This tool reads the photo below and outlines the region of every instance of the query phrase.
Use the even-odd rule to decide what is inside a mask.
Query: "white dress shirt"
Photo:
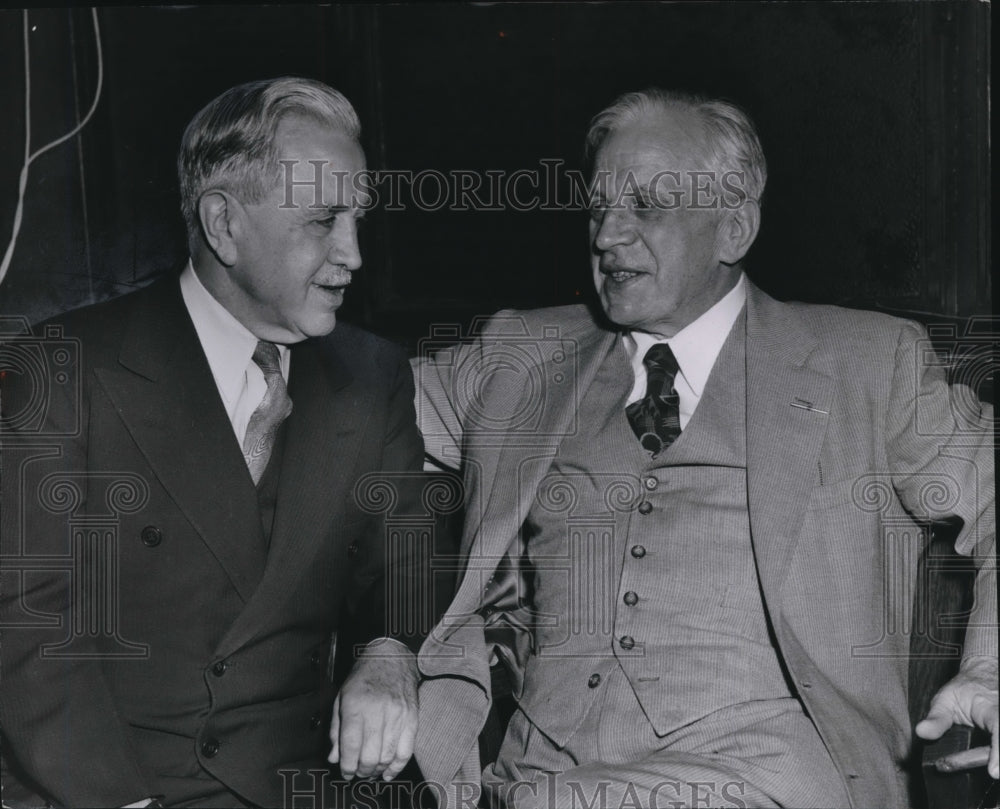
[[[707,380],[724,343],[746,302],[745,277],[742,273],[735,287],[703,314],[670,338],[654,333],[632,331],[623,336],[624,344],[634,372],[634,385],[626,404],[641,400],[646,394],[647,375],[643,360],[646,353],[654,344],[665,343],[671,348],[680,369],[673,382],[679,398],[680,424],[682,429],[686,426],[699,402]]]
[[[252,359],[258,339],[216,300],[200,281],[190,260],[180,277],[181,292],[238,442],[242,446],[250,418],[263,399],[267,388],[263,373]],[[280,368],[287,384],[290,362],[288,346],[278,345]]]

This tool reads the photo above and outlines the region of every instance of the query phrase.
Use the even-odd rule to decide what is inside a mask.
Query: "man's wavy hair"
[[[229,89],[210,102],[194,116],[184,132],[177,162],[182,211],[191,245],[196,243],[200,230],[198,203],[201,196],[210,189],[223,189],[247,203],[258,203],[278,182],[280,175],[275,139],[279,123],[288,114],[308,116],[358,142],[361,132],[360,121],[350,102],[341,93],[318,81],[293,76],[243,84]]]
[[[640,91],[623,94],[591,120],[586,137],[585,154],[588,164],[592,166],[598,151],[608,136],[618,129],[648,115],[678,107],[689,110],[698,115],[708,136],[705,146],[707,164],[697,168],[716,172],[718,178],[730,172],[742,173],[742,201],[748,199],[761,203],[767,177],[766,161],[755,126],[747,113],[732,102],[680,91],[670,91],[653,87]]]

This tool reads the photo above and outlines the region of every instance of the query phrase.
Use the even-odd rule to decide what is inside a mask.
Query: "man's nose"
[[[334,229],[334,237],[330,252],[330,259],[332,263],[338,264],[353,272],[361,267],[362,261],[359,244],[357,220],[353,217],[340,217]]]
[[[617,245],[625,244],[631,241],[634,235],[625,209],[609,206],[602,211],[596,226],[596,231],[594,235],[594,246],[599,251],[606,251]]]

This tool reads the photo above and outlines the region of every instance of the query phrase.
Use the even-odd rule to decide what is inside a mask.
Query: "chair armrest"
[[[985,766],[973,769],[953,772],[939,772],[935,764],[938,760],[947,755],[968,750],[977,744],[989,743],[988,735],[982,731],[968,726],[954,725],[939,739],[923,745],[921,766],[926,793],[928,809],[960,809],[978,807],[985,809],[996,806],[999,795],[994,781],[988,777]]]

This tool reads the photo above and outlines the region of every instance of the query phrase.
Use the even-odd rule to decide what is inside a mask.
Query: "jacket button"
[[[220,747],[220,743],[215,738],[208,738],[201,744],[201,751],[204,757],[209,758],[213,758],[218,754]]]
[[[601,675],[598,673],[594,673],[589,676],[587,684],[589,688],[593,689],[599,686],[601,682]]]
[[[635,606],[639,600],[637,594],[633,591],[629,591],[624,594],[623,599],[624,603],[629,606]]]
[[[225,673],[227,671],[228,665],[226,661],[222,660],[223,661],[217,661],[212,667],[212,672],[214,676],[218,677],[222,677]]]
[[[627,635],[620,638],[619,643],[620,647],[625,650],[631,650],[635,645],[634,639],[630,636]]]
[[[318,650],[314,650],[310,655],[310,663],[313,669],[319,669],[320,663],[320,654]]]
[[[646,489],[651,491],[656,489],[658,485],[658,480],[654,477],[646,477],[643,482]]]
[[[141,532],[141,541],[148,547],[154,547],[159,545],[163,539],[161,530],[155,526],[150,525],[143,528]]]
[[[347,548],[347,556],[351,557],[355,556],[358,552],[358,545],[356,542],[352,542]]]
[[[310,719],[310,725],[309,723],[310,730],[314,731],[319,729],[321,727],[322,721],[321,717],[317,714],[314,714]]]
[[[644,557],[646,554],[646,549],[641,545],[634,545],[630,550],[631,555],[635,558],[639,559]]]
[[[652,504],[648,501],[644,501],[638,505],[638,512],[643,515],[647,515],[652,512],[653,508]]]

